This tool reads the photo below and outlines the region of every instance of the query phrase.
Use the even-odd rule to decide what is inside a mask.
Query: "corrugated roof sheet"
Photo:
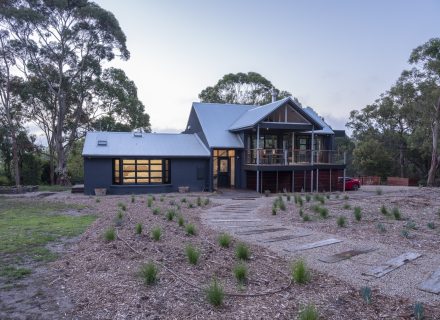
[[[201,141],[197,134],[173,134],[151,133],[142,133],[142,137],[135,137],[133,132],[87,132],[83,150],[83,156],[134,156],[169,157],[210,157],[210,152]],[[107,140],[107,146],[99,146],[98,141]]]
[[[331,127],[314,111],[314,109],[308,106],[307,107],[302,109],[317,122],[324,128],[321,130],[315,130],[314,133],[319,134],[334,134],[334,133]]]
[[[228,104],[206,103],[193,103],[193,107],[197,115],[209,145],[209,147],[222,148],[244,148],[244,145],[238,134],[228,131],[231,124],[247,111],[255,106],[250,105]]]

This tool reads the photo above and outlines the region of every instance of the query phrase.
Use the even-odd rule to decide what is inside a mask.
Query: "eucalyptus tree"
[[[277,93],[278,98],[282,98],[291,96],[290,92],[277,90],[270,81],[258,73],[254,72],[245,73],[227,74],[222,77],[214,86],[205,88],[199,95],[199,99],[203,102],[240,104],[263,105],[271,102],[272,89]]]
[[[46,120],[52,131],[53,146],[56,157],[56,171],[59,184],[69,184],[66,165],[67,160],[66,156],[76,140],[81,136],[81,129],[88,123],[90,115],[100,106],[93,103],[94,96],[91,92],[102,72],[102,65],[104,61],[111,61],[117,56],[125,60],[129,58],[129,52],[126,46],[126,38],[115,16],[91,1],[83,0],[5,0],[6,5],[0,5],[0,21],[15,38],[16,45],[21,51],[20,57],[23,62],[22,70],[28,79],[34,79],[42,82],[50,96],[51,105],[44,105],[50,115]]]

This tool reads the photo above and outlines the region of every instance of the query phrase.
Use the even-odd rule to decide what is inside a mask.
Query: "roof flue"
[[[272,88],[271,90],[272,102],[276,102],[277,100],[277,92],[275,88]]]

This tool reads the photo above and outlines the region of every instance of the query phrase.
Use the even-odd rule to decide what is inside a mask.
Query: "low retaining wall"
[[[387,180],[387,185],[394,186],[417,186],[417,180],[415,179],[406,178],[396,177],[388,177]]]
[[[38,191],[38,185],[36,186],[22,186],[19,188],[16,187],[0,186],[0,194],[17,194],[29,192],[34,192]]]

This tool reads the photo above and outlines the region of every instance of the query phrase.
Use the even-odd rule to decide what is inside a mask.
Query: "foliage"
[[[181,215],[179,215],[178,218],[178,225],[181,227],[183,227],[185,223],[184,217]]]
[[[218,282],[216,278],[214,278],[209,286],[206,290],[206,296],[209,303],[216,307],[220,307],[223,303],[224,297],[225,296],[224,291],[222,287]]]
[[[210,201],[209,198],[205,198],[204,200],[204,204],[205,206],[209,205]]]
[[[141,266],[140,273],[141,278],[143,279],[145,284],[150,285],[156,283],[157,281],[158,268],[156,266],[152,261]]]
[[[318,320],[319,318],[319,314],[316,308],[313,304],[309,304],[302,309],[299,314],[299,320]]]
[[[396,207],[395,206],[392,210],[392,215],[394,216],[395,220],[401,220],[401,215],[400,210]]]
[[[154,228],[153,228],[151,232],[151,236],[155,241],[159,241],[162,235],[162,231],[160,227],[156,227]]]
[[[351,208],[350,204],[346,203],[344,203],[343,208],[344,209],[349,210],[347,209],[351,209]]]
[[[301,259],[296,261],[292,264],[291,274],[293,281],[299,284],[304,284],[309,282],[311,278],[311,275],[306,264],[304,260]]]
[[[423,303],[419,302],[416,302],[414,305],[413,310],[415,319],[418,320],[423,320],[425,317],[425,315]]]
[[[200,256],[200,251],[199,251],[191,245],[187,245],[185,248],[185,252],[189,263],[195,265],[198,263],[198,260]]]
[[[236,265],[235,266],[233,269],[233,273],[238,283],[242,284],[246,281],[248,274],[248,270],[247,266],[244,263],[240,263]]]
[[[386,205],[382,205],[381,208],[381,213],[384,215],[388,215],[388,211],[386,207],[384,206]]]
[[[324,207],[319,207],[319,213],[321,217],[321,218],[325,219],[328,218],[328,209]]]
[[[174,218],[176,214],[176,213],[174,209],[169,209],[167,212],[166,216],[169,221],[172,221]]]
[[[387,231],[386,228],[382,223],[378,223],[376,226],[379,232],[381,233],[385,233]]]
[[[230,235],[226,233],[222,233],[218,238],[218,242],[220,246],[224,248],[228,248],[229,247],[232,240]]]
[[[279,90],[274,87],[271,82],[256,72],[249,72],[247,73],[227,74],[212,87],[208,87],[199,94],[199,98],[201,102],[238,104],[263,105],[271,102],[272,89],[276,91],[279,99],[292,95],[288,92]]]
[[[338,226],[341,227],[345,227],[346,225],[346,218],[343,216],[338,216],[337,221],[336,221]]]
[[[236,257],[241,260],[248,260],[250,257],[250,251],[247,245],[243,243],[239,243],[236,247],[235,252]]]
[[[156,215],[160,214],[161,210],[160,212],[160,208],[157,207],[153,209],[152,213],[155,215]]]
[[[147,207],[151,208],[153,203],[153,199],[150,195],[147,199]]]
[[[360,294],[366,304],[370,304],[372,300],[372,291],[370,287],[366,286],[367,287],[362,287],[360,290]]]
[[[362,211],[360,207],[355,207],[354,210],[354,214],[356,221],[360,221],[362,217],[362,212],[360,211]]]
[[[104,239],[109,242],[112,241],[114,241],[116,238],[116,233],[114,227],[110,227],[106,229],[104,233]]]
[[[435,229],[436,227],[435,223],[433,222],[428,222],[427,225],[428,228],[431,229]]]
[[[143,228],[141,223],[137,223],[135,229],[136,234],[140,234],[139,235],[143,232],[142,231]]]
[[[303,214],[302,218],[303,216],[303,221],[306,222],[312,221],[311,220],[311,219],[309,215],[307,214]]]
[[[196,235],[196,228],[194,224],[187,224],[185,228],[186,232],[187,235],[191,236]]]

